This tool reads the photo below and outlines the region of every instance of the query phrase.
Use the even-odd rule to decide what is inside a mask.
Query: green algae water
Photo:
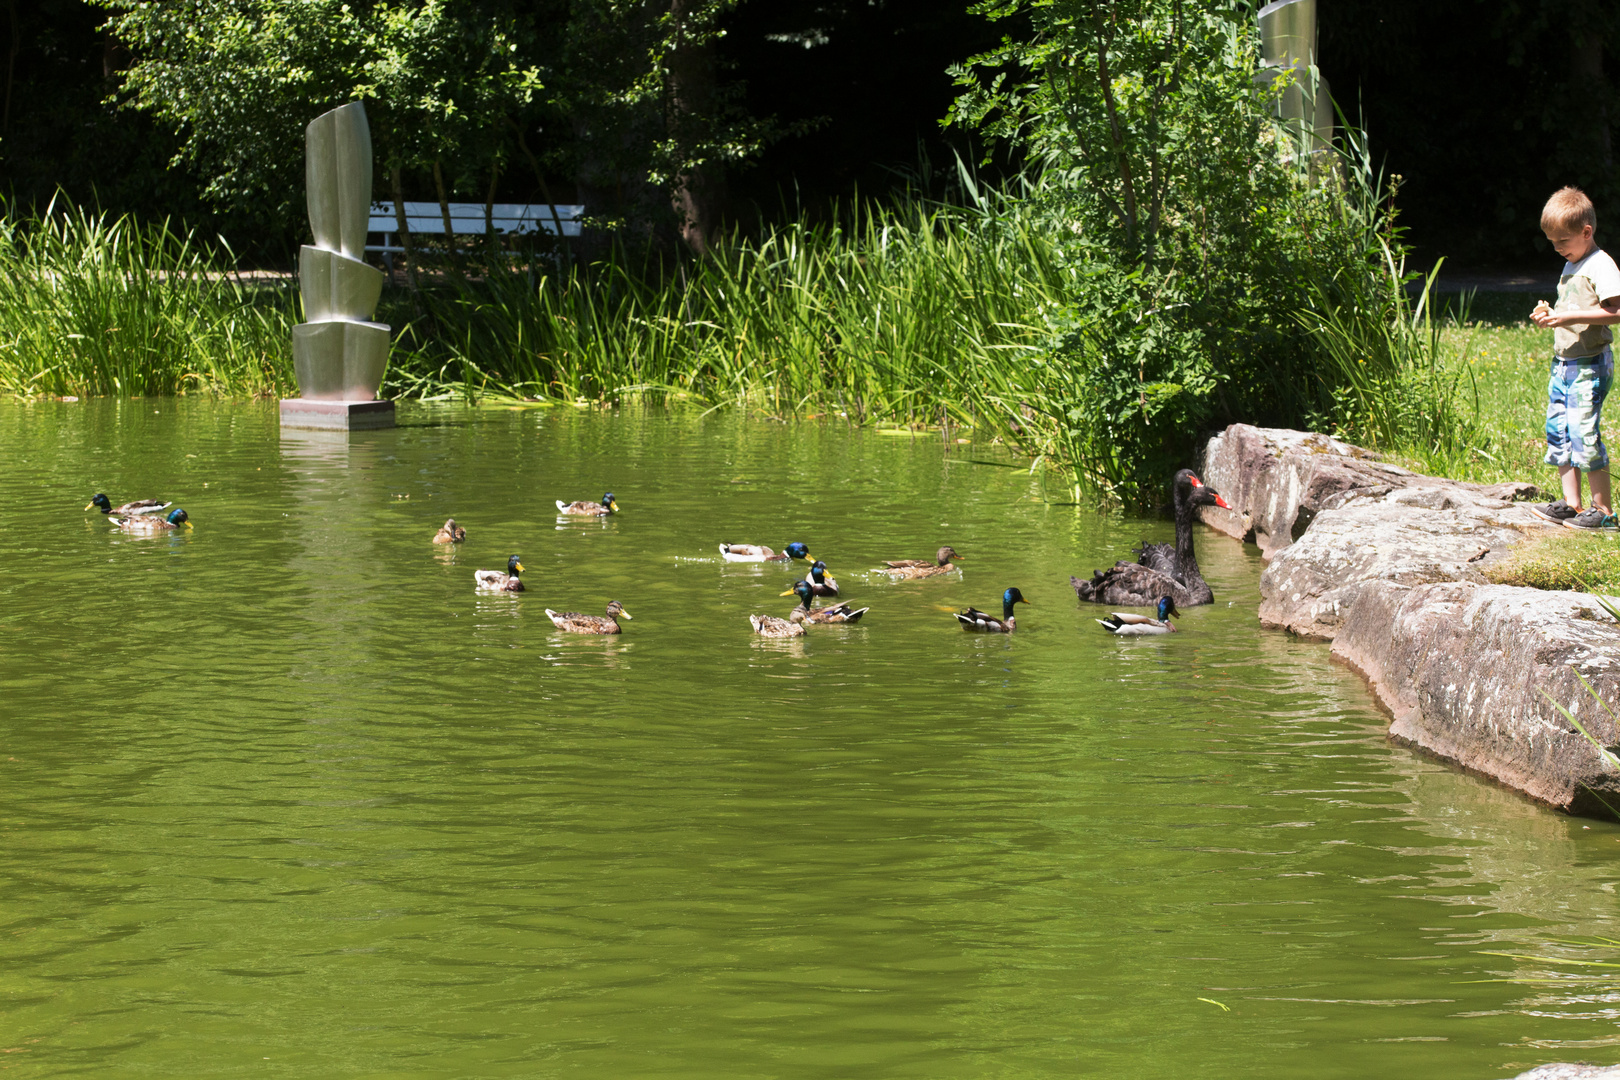
[[[1620,827],[1560,816],[1390,743],[1368,691],[1323,648],[1257,627],[1258,554],[1204,530],[1197,542],[1218,603],[1186,612],[1175,636],[1122,640],[1103,633],[1066,583],[1171,527],[1047,502],[1037,478],[941,440],[695,414],[405,410],[399,430],[336,438],[282,436],[274,406],[142,400],[0,405],[0,975],[0,1072],[10,1076],[525,1077],[1501,1077],[1549,1060],[1620,1061],[1620,972],[1571,962],[1617,960]],[[745,616],[790,611],[788,570],[720,561],[719,542],[807,543],[868,617],[783,643],[753,637]],[[94,492],[175,499],[196,526],[182,535],[127,537],[81,508]],[[1009,584],[1030,597],[1011,638],[962,634],[947,609],[993,606]],[[965,556],[960,576],[894,585],[869,568],[951,543]],[[634,615],[620,638],[567,637],[551,628],[544,607],[598,613],[616,598]],[[477,595],[471,576],[518,553],[526,566],[524,595]],[[595,499],[608,489],[624,510],[610,520],[558,520],[552,500]],[[469,530],[455,551],[428,542],[450,515]]]

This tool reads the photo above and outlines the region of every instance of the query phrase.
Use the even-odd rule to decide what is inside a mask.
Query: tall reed
[[[234,395],[272,395],[292,389],[289,329],[295,300],[289,290],[248,285],[232,272],[233,259],[227,248],[201,244],[193,234],[176,232],[166,223],[144,227],[129,217],[109,217],[70,206],[53,206],[41,217],[0,216],[0,390],[25,395],[149,395],[201,390]]]
[[[532,396],[594,399],[628,394],[683,394],[708,403],[748,404],[781,414],[839,411],[856,420],[966,420],[972,399],[965,389],[969,373],[1009,346],[1030,345],[1046,332],[1040,312],[1063,295],[1066,279],[1050,237],[1018,226],[1011,217],[976,209],[912,202],[895,207],[854,206],[831,225],[788,224],[752,241],[723,245],[709,258],[667,269],[651,254],[618,246],[596,264],[572,267],[532,283],[522,270],[495,270],[483,280],[423,294],[432,333],[408,338],[412,368],[456,373],[463,384]]]

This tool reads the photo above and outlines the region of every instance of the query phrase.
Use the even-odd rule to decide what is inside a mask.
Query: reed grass
[[[165,223],[144,227],[129,217],[108,217],[70,206],[53,207],[39,218],[0,217],[0,391],[23,395],[147,395],[202,391],[240,396],[273,395],[293,387],[289,332],[295,301],[290,289],[249,285],[232,273],[234,260],[225,244],[207,245]]]

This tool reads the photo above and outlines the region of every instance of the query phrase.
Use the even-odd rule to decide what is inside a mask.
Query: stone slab
[[[1620,742],[1620,724],[1580,685],[1578,671],[1607,703],[1620,703],[1620,628],[1591,595],[1459,582],[1412,586],[1385,580],[1366,583],[1332,646],[1332,654],[1362,673],[1392,717],[1390,735],[1460,764],[1560,809],[1581,813],[1607,813],[1604,802],[1620,807],[1620,774],[1543,694],[1564,706],[1606,748]]]
[[[395,426],[395,407],[393,402],[384,400],[350,401],[311,400],[297,398],[280,400],[280,424],[284,428],[331,431],[352,431],[391,428]]]
[[[1201,520],[1232,537],[1256,544],[1267,561],[1299,539],[1323,510],[1341,507],[1358,498],[1375,498],[1406,488],[1447,489],[1455,499],[1471,496],[1499,502],[1534,497],[1538,490],[1530,483],[1478,485],[1425,476],[1384,461],[1374,452],[1325,435],[1284,429],[1270,429],[1235,423],[1208,441],[1201,478],[1221,493],[1232,509],[1200,507]]]

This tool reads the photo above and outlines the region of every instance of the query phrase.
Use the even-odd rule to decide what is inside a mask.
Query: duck
[[[613,492],[606,492],[599,503],[587,501],[578,501],[567,503],[560,500],[554,500],[559,514],[579,516],[605,516],[619,511]]]
[[[808,580],[800,580],[788,591],[780,595],[784,596],[797,595],[801,601],[800,606],[794,608],[789,617],[790,622],[814,624],[852,624],[859,621],[870,608],[851,610],[847,602],[819,609],[813,608],[814,587]]]
[[[823,561],[815,560],[809,568],[809,583],[814,595],[824,597],[835,597],[839,595],[839,589],[836,580],[826,576],[827,570]]]
[[[450,544],[463,542],[466,537],[466,530],[462,527],[458,526],[454,519],[450,517],[434,536],[432,540],[433,544]]]
[[[1230,508],[1218,492],[1204,484],[1192,470],[1184,469],[1176,473],[1173,484],[1175,527],[1175,545],[1143,543],[1133,549],[1139,556],[1135,563],[1120,561],[1108,569],[1095,571],[1090,580],[1071,577],[1071,584],[1081,601],[1144,607],[1154,605],[1159,597],[1169,596],[1179,608],[1213,603],[1213,592],[1201,575],[1194,552],[1192,526],[1193,512],[1197,506],[1211,505]]]
[[[1180,615],[1172,598],[1166,595],[1158,601],[1156,618],[1134,613],[1118,612],[1111,613],[1107,619],[1095,620],[1112,634],[1122,636],[1155,635],[1173,633],[1178,629],[1168,621],[1170,617]]]
[[[622,606],[620,602],[613,600],[607,605],[605,617],[571,612],[558,612],[545,608],[545,613],[559,630],[572,633],[606,635],[618,634],[622,632],[617,619],[621,617],[628,620],[633,618]]]
[[[939,548],[935,560],[902,560],[886,561],[880,571],[889,574],[897,580],[909,580],[931,577],[949,573],[954,568],[950,565],[952,560],[959,560],[963,558],[949,545]]]
[[[114,527],[133,533],[155,533],[190,528],[188,515],[183,508],[175,508],[167,517],[157,516],[152,513],[145,513],[124,517],[113,516],[110,520]]]
[[[170,507],[172,503],[159,499],[138,500],[113,507],[108,496],[103,493],[96,493],[84,509],[99,508],[103,514],[116,514],[126,516],[156,514]]]
[[[806,632],[804,623],[767,615],[750,615],[749,620],[754,632],[762,636],[773,638],[782,638],[803,637]]]
[[[476,588],[481,591],[514,592],[523,592],[525,588],[520,578],[523,568],[519,556],[514,554],[509,559],[506,572],[479,569],[475,573]]]
[[[761,545],[723,543],[719,545],[720,552],[725,560],[731,562],[789,562],[793,560],[813,560],[806,545],[800,542],[789,543],[783,553],[778,553],[769,547]]]
[[[1012,633],[1015,629],[1014,605],[1018,603],[1030,603],[1023,596],[1019,588],[1007,588],[1003,595],[1003,616],[999,620],[987,613],[971,607],[963,612],[955,613],[955,617],[966,631],[994,633]]]

